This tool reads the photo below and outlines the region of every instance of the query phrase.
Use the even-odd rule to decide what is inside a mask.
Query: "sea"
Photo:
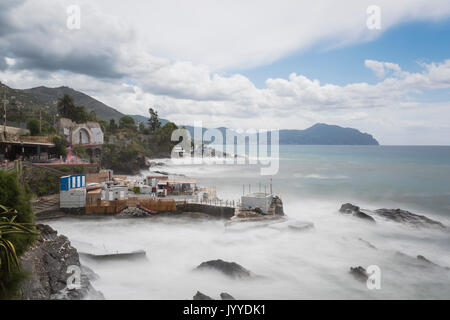
[[[450,299],[450,185],[450,146],[280,146],[276,160],[279,166],[278,173],[269,176],[261,175],[261,164],[218,164],[207,158],[198,163],[181,163],[165,159],[157,160],[166,163],[157,170],[196,178],[200,186],[215,186],[218,197],[225,202],[238,201],[243,193],[271,191],[282,199],[285,213],[290,219],[314,223],[314,228],[307,230],[268,227],[232,229],[226,226],[224,221],[165,217],[153,219],[78,219],[68,218],[51,221],[50,225],[66,236],[79,251],[99,251],[118,252],[146,250],[147,260],[113,261],[94,261],[83,257],[81,262],[92,269],[100,277],[92,283],[108,299],[191,299],[198,290],[216,299],[225,291],[238,299]],[[343,203],[351,203],[367,210],[399,208],[437,220],[449,227],[445,229],[415,227],[377,217],[375,225],[338,212]],[[195,267],[203,262],[216,259],[237,262],[257,276],[250,279],[231,279],[215,271],[194,272]],[[350,268],[360,266],[370,270],[377,269],[376,286],[357,280],[350,272]],[[417,259],[420,254],[436,265]],[[142,177],[150,172],[142,171]]]

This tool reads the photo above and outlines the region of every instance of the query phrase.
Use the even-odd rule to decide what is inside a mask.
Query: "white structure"
[[[60,208],[72,209],[75,208],[84,208],[86,205],[86,188],[79,188],[75,189],[71,189],[67,191],[60,191]]]
[[[58,123],[58,130],[59,134],[63,135],[70,144],[74,146],[77,145],[96,145],[104,143],[104,136],[103,132],[99,123],[95,122],[89,122],[82,124],[78,124],[73,122],[69,119],[65,118],[61,118]]]
[[[110,201],[119,200],[123,200],[128,198],[128,187],[120,186],[113,186],[115,187],[110,187],[103,190],[102,189],[102,194],[101,199],[103,200]]]
[[[86,175],[82,174],[77,175],[65,176],[60,178],[60,208],[65,208],[69,209],[74,208],[84,208],[86,204]]]
[[[273,197],[273,195],[262,193],[252,193],[254,194],[249,194],[241,197],[241,207],[244,209],[251,209],[260,208],[263,213],[268,214],[269,209],[271,205]]]

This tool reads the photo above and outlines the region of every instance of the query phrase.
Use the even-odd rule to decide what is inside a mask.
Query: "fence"
[[[136,197],[132,197],[127,200],[128,202],[128,206],[130,207],[134,207],[143,206],[151,210],[159,212],[175,212],[177,209],[175,200],[171,199],[152,199]]]
[[[120,212],[128,207],[127,200],[123,200],[107,201],[98,200],[96,201],[88,201],[85,208],[86,214],[112,215],[120,213]]]
[[[88,195],[86,203],[86,214],[99,214],[112,215],[120,213],[123,210],[129,207],[135,207],[142,206],[148,209],[158,212],[173,212],[177,211],[176,202],[172,199],[165,200],[161,199],[151,199],[134,197],[122,200],[109,201],[99,200],[95,195],[91,197]]]
[[[236,208],[240,206],[240,202],[238,199],[237,201],[233,200],[224,200],[220,199],[210,200],[205,200],[202,198],[198,199],[194,198],[185,198],[184,200],[178,201],[182,203],[195,204],[207,205],[214,206],[223,207]]]
[[[23,136],[19,139],[24,143],[28,142],[39,143],[54,144],[53,139],[55,138],[52,136]]]

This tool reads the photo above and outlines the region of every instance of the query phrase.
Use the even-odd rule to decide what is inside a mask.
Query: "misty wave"
[[[260,176],[258,166],[217,165],[174,165],[168,160],[160,160],[167,165],[150,168],[174,174],[181,174],[198,179],[200,185],[215,185],[220,199],[237,200],[244,191],[266,190],[272,178],[274,192],[282,197],[285,212],[291,219],[314,222],[314,229],[306,231],[265,227],[235,231],[228,229],[223,221],[177,218],[76,220],[67,219],[50,222],[54,228],[85,250],[131,251],[144,250],[148,260],[98,262],[82,258],[82,262],[94,270],[100,277],[93,285],[109,299],[191,299],[197,290],[214,297],[221,292],[227,292],[239,299],[450,299],[450,272],[443,267],[450,267],[450,229],[442,230],[416,228],[375,217],[376,224],[372,225],[358,219],[340,214],[338,210],[343,203],[351,202],[365,209],[400,208],[424,215],[450,226],[449,210],[441,210],[448,205],[448,197],[438,197],[424,203],[424,195],[447,195],[450,165],[435,167],[419,160],[411,166],[386,166],[392,149],[367,149],[367,152],[386,152],[379,162],[356,157],[348,146],[336,160],[328,154],[322,155],[319,147],[290,147],[290,153],[281,157],[280,172],[273,177]],[[260,277],[246,281],[230,279],[216,272],[191,272],[202,262],[215,259],[237,262]],[[368,290],[365,284],[354,279],[349,272],[350,267],[361,266],[365,268],[375,264],[381,268],[381,290]],[[441,267],[430,266],[416,258],[420,254]],[[410,152],[406,161],[413,160]]]

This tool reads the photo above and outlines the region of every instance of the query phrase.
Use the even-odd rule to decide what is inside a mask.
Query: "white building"
[[[60,118],[58,124],[58,130],[59,134],[63,135],[66,139],[72,146],[81,145],[100,145],[104,143],[104,136],[103,132],[99,123],[95,122],[87,122],[83,124],[79,124],[75,123],[69,119],[65,118]]]
[[[244,209],[251,209],[260,208],[263,213],[268,214],[269,209],[272,203],[273,197],[274,196],[270,194],[260,193],[253,193],[241,197],[241,207]]]

